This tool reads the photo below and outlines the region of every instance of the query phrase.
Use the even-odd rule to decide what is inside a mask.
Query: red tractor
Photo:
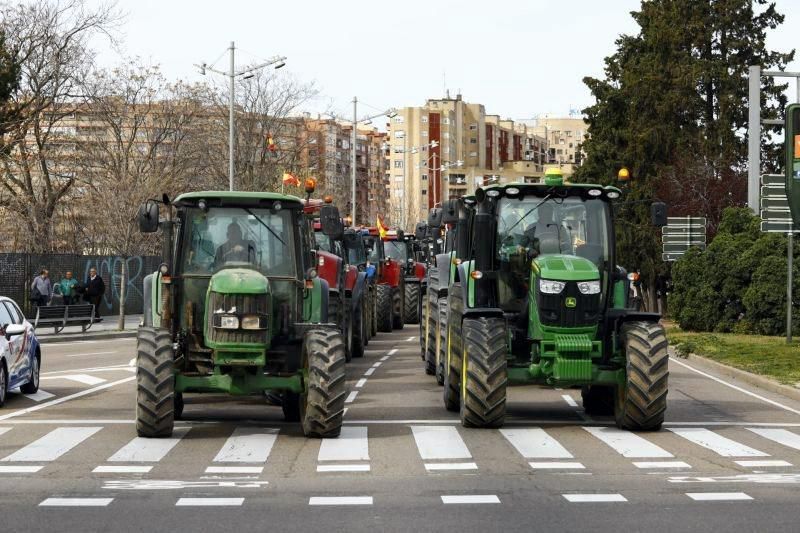
[[[370,263],[376,266],[376,308],[375,312],[378,332],[389,332],[393,329],[402,329],[404,324],[403,316],[404,308],[404,284],[403,265],[396,259],[386,254],[384,240],[380,237],[378,228],[372,227],[368,229],[369,234],[364,237]]]
[[[354,357],[358,358],[364,356],[364,347],[368,341],[369,327],[367,320],[367,307],[366,274],[355,264],[350,263],[344,238],[335,240],[322,233],[322,222],[318,218],[313,222],[315,246],[317,257],[317,273],[322,280],[326,281],[329,287],[328,310],[329,322],[339,324],[346,342],[346,358],[348,362]],[[305,204],[304,211],[309,216],[318,217],[322,206],[332,201],[328,197],[324,200],[310,199]]]
[[[414,235],[404,234],[402,230],[390,230],[384,238],[384,247],[386,256],[397,261],[401,265],[403,273],[403,308],[402,319],[405,324],[419,324],[421,289],[421,285],[426,276],[426,267],[424,263],[417,261],[419,246]]]

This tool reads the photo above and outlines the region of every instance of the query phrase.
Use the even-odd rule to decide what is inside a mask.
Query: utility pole
[[[231,41],[229,50],[230,52],[230,58],[229,81],[230,85],[229,120],[229,190],[233,192],[234,188],[234,137],[235,128],[234,123],[235,82],[235,43]]]
[[[352,215],[351,225],[352,229],[356,227],[356,215],[357,211],[356,206],[356,154],[357,132],[356,132],[358,120],[357,113],[357,97],[354,96],[353,101],[353,119],[352,126],[351,149],[351,217]]]

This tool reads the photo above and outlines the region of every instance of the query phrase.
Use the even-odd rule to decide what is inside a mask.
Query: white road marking
[[[106,355],[119,353],[119,351],[106,351],[104,352],[92,352],[88,353],[70,354],[60,354],[66,357],[82,357],[89,356]]]
[[[667,479],[671,483],[721,483],[725,484],[734,483],[751,483],[790,484],[800,484],[800,473],[753,473],[751,474],[742,474],[730,476],[672,476]]]
[[[214,458],[213,462],[263,463],[267,461],[279,433],[278,429],[237,427]]]
[[[317,465],[317,472],[370,472],[370,465],[366,464],[330,464],[326,465]]]
[[[113,498],[47,498],[38,505],[42,507],[107,507],[113,500]]]
[[[212,481],[214,480],[200,481],[166,480],[138,479],[129,479],[127,480],[111,480],[104,482],[102,488],[105,490],[174,490],[197,489],[214,489],[229,488],[233,489],[248,488],[265,488],[270,483],[267,481],[246,481],[226,480]]]
[[[34,401],[39,402],[47,400],[55,397],[55,395],[46,391],[39,389],[36,393],[32,394],[24,394],[25,397]]]
[[[1,435],[11,430],[13,428],[9,427],[0,427],[0,435]]]
[[[41,377],[59,376],[66,374],[100,372],[122,371],[126,370],[130,367],[125,364],[121,364],[117,365],[113,365],[98,367],[88,367],[76,369],[72,369],[51,371],[41,373]]]
[[[174,428],[172,437],[155,439],[151,438],[136,437],[120,449],[109,458],[107,462],[157,462],[164,458],[178,443],[181,439],[189,430],[189,428]]]
[[[133,367],[137,366],[136,365],[136,358],[133,358],[129,361],[128,366]]]
[[[753,498],[742,492],[722,492],[718,493],[686,493],[687,496],[696,501],[733,501],[752,500]]]
[[[12,412],[8,414],[0,416],[0,421],[26,414],[69,401],[75,399],[92,394],[95,392],[116,386],[136,379],[134,375],[114,382],[106,383],[93,388],[84,390],[70,395],[52,400],[51,401],[24,409]]]
[[[477,470],[479,466],[474,462],[447,462],[445,463],[425,463],[424,465],[427,471],[439,471],[462,470]]]
[[[389,356],[391,356],[397,353],[398,350],[396,349],[392,349],[386,354]]]
[[[309,505],[314,506],[327,506],[350,505],[373,505],[373,498],[370,496],[364,496],[356,497],[350,496],[352,497],[311,497],[309,500]]]
[[[372,368],[377,368],[381,366],[383,362],[379,361],[372,365]]]
[[[724,457],[765,457],[770,455],[732,440],[704,428],[667,428],[672,432],[698,445],[708,449]]]
[[[380,361],[385,361],[389,359],[391,357],[387,355],[382,357],[381,356]]]
[[[541,428],[520,428],[518,429],[500,429],[501,433],[517,450],[524,458],[550,459],[566,459],[573,458],[573,455]]]
[[[472,456],[463,440],[455,427],[447,426],[412,426],[411,429],[420,455],[423,460],[452,459],[467,459],[472,458]]]
[[[620,494],[565,494],[561,495],[569,502],[578,503],[587,503],[610,502],[627,502],[626,498]]]
[[[615,428],[584,427],[585,430],[609,446],[624,457],[633,458],[670,458],[674,457],[671,453],[639,436],[637,434]]]
[[[23,466],[0,466],[0,474],[12,474],[31,473],[35,473],[41,470],[44,466],[36,465],[25,465]]]
[[[178,507],[185,506],[193,507],[196,506],[241,506],[244,502],[244,498],[203,498],[183,497],[178,499],[175,505]]]
[[[406,342],[414,341],[413,340],[417,337],[411,336],[413,337],[408,337],[406,340]]]
[[[259,466],[210,466],[205,469],[205,474],[261,474],[263,471],[263,467]]]
[[[775,467],[789,467],[793,466],[792,463],[782,460],[736,460],[735,463],[741,466],[754,468]]]
[[[585,469],[585,467],[582,463],[578,462],[567,462],[545,461],[533,462],[529,462],[529,466],[534,469]]]
[[[148,473],[152,470],[152,466],[138,465],[103,465],[95,467],[92,471],[94,473],[112,473],[116,474],[131,473]]]
[[[362,378],[358,380],[358,381],[355,385],[356,388],[361,388],[366,384],[367,380],[366,378]]]
[[[61,376],[61,378],[70,380],[85,384],[90,386],[97,385],[106,381],[105,379],[100,378],[86,374],[77,374],[73,375],[67,375]]]
[[[571,407],[578,407],[578,406],[577,402],[573,399],[571,395],[567,394],[565,394],[561,396],[567,404]]]
[[[345,400],[345,404],[354,402],[358,394],[358,391],[351,391]]]
[[[318,461],[369,461],[368,442],[368,428],[365,426],[350,426],[342,428],[339,437],[335,439],[323,439],[321,443],[318,455]]]
[[[698,374],[708,378],[716,382],[762,401],[787,411],[800,415],[800,410],[794,409],[775,401],[769,399],[727,382],[721,379],[697,369],[671,356],[670,361],[678,364]]]
[[[5,462],[41,462],[54,461],[67,452],[102,429],[101,427],[80,427],[72,428],[60,427],[52,431],[1,460]]]
[[[692,467],[688,464],[681,461],[634,461],[633,463],[637,468],[644,469],[678,468],[689,469]]]
[[[363,375],[366,376],[370,376],[375,372],[376,368],[372,367],[368,369],[367,369]]]
[[[796,450],[800,450],[800,435],[797,434],[784,429],[760,428],[756,428],[748,427],[747,429],[765,438]]]
[[[496,495],[442,495],[441,498],[443,504],[497,504],[501,503],[499,499]]]

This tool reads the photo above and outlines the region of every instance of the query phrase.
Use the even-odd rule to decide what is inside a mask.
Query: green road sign
[[[704,244],[706,241],[706,236],[704,235],[688,234],[690,235],[678,234],[666,234],[662,236],[662,243],[674,243],[697,244]]]
[[[705,248],[705,243],[693,245],[683,243],[663,243],[663,253],[682,253],[686,251],[693,246],[696,246],[700,248]]]
[[[669,226],[670,225],[662,227],[662,235],[692,235],[705,236],[705,227],[699,226],[691,227],[683,227]]]
[[[674,227],[705,227],[707,223],[707,219],[704,217],[667,217],[667,226]]]
[[[675,261],[676,261],[682,257],[683,253],[663,253],[662,256],[662,260],[666,262]]]
[[[761,197],[760,202],[760,206],[762,210],[772,209],[785,210],[789,210],[789,204],[788,200],[785,195],[782,197]]]
[[[800,232],[800,224],[793,224],[792,220],[765,220],[761,222],[761,231],[764,232],[781,233],[796,232]]]
[[[782,197],[786,197],[786,189],[784,185],[770,185],[766,186],[761,186],[761,197],[776,197],[780,198]]]
[[[778,186],[785,187],[785,180],[786,178],[784,174],[766,174],[761,177],[761,185],[766,186],[773,185]]]
[[[778,221],[787,220],[792,220],[792,216],[790,211],[786,210],[770,209],[762,209],[760,213],[760,218],[763,220],[774,220]]]
[[[785,175],[785,194],[787,195],[791,211],[795,222],[800,224],[800,104],[792,104],[787,107],[785,117],[785,152],[786,156]]]

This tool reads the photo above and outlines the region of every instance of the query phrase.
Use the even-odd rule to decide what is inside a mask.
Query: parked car
[[[10,298],[0,297],[0,408],[4,405],[9,390],[19,387],[23,394],[32,394],[38,392],[41,357],[41,350],[32,325],[25,318],[19,306]]]

